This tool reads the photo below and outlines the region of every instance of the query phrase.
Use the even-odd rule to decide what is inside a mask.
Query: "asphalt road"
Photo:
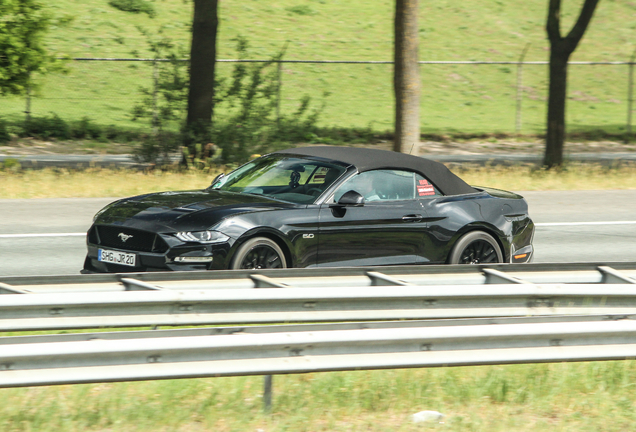
[[[616,190],[618,191],[521,192],[529,202],[531,215],[537,226],[534,243],[536,251],[535,262],[593,262],[634,261],[636,256],[636,190]],[[56,199],[0,200],[0,276],[17,275],[40,275],[77,274],[82,267],[85,254],[85,239],[83,235],[90,226],[94,213],[115,198],[95,198],[91,199]]]

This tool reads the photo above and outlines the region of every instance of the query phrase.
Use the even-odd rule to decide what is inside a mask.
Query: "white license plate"
[[[132,266],[136,266],[136,254],[127,253],[113,250],[98,249],[98,261],[103,262],[112,263],[121,265]]]

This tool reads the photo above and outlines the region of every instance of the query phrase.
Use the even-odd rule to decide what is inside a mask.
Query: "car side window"
[[[416,174],[412,172],[399,170],[375,170],[361,173],[352,177],[339,187],[334,196],[334,202],[337,202],[343,194],[351,190],[358,192],[365,198],[365,202],[390,201],[415,199],[416,195]]]

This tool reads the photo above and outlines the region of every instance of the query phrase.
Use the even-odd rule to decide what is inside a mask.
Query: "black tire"
[[[473,231],[466,234],[459,239],[454,246],[449,256],[448,261],[449,264],[478,264],[499,263],[503,262],[503,256],[499,246],[495,239],[490,235],[482,231]]]
[[[264,237],[256,237],[248,240],[239,247],[232,262],[231,269],[250,269],[273,268],[287,268],[285,256],[281,248],[274,241]]]

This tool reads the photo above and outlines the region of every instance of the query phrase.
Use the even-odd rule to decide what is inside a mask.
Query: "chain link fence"
[[[421,133],[542,133],[545,125],[547,90],[548,84],[547,61],[525,62],[522,55],[519,61],[420,61],[421,91]],[[7,97],[0,99],[0,117],[12,121],[18,121],[30,116],[46,116],[54,114],[67,121],[88,118],[97,124],[151,131],[150,122],[132,121],[131,109],[142,97],[140,86],[152,90],[157,66],[163,60],[120,58],[74,58],[69,64],[67,74],[52,74],[43,78],[38,89],[29,92],[26,97]],[[290,113],[296,109],[303,95],[311,96],[315,107],[325,103],[320,118],[321,126],[368,127],[380,131],[393,130],[393,61],[378,61],[281,60],[277,65],[280,92],[278,113]],[[632,133],[634,70],[635,61],[633,56],[629,61],[603,62],[571,62],[569,70],[567,119],[569,131],[603,131],[616,134]],[[234,62],[265,62],[269,60],[218,60],[217,72],[220,77],[229,77]]]

